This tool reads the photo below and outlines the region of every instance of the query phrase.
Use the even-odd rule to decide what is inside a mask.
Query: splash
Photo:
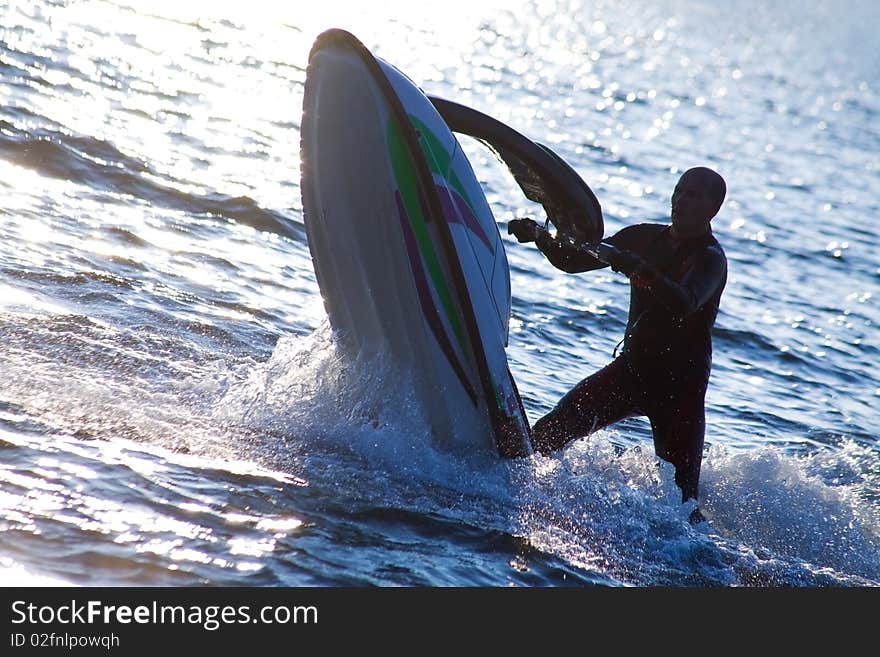
[[[877,503],[870,497],[877,488],[877,453],[854,444],[808,457],[792,456],[777,448],[729,452],[713,445],[704,460],[700,505],[710,522],[693,528],[687,519],[695,504],[681,504],[672,466],[656,457],[649,443],[626,448],[613,444],[607,431],[577,442],[554,456],[506,461],[448,454],[434,445],[406,376],[381,356],[348,360],[335,344],[332,332],[326,325],[309,336],[280,339],[271,358],[227,390],[217,414],[258,434],[276,436],[274,459],[305,458],[306,478],[321,477],[347,489],[345,494],[367,506],[443,513],[462,522],[523,538],[534,553],[557,556],[597,581],[615,584],[691,586],[854,585],[880,580]],[[529,554],[517,559],[517,569],[529,569]]]
[[[603,431],[549,458],[536,457],[518,473],[518,496],[522,500],[516,530],[532,546],[615,584],[681,586],[874,586],[880,578],[880,525],[876,500],[878,461],[875,451],[852,443],[808,456],[793,456],[775,448],[742,452],[712,446],[704,460],[700,503],[710,522],[693,527],[686,521],[694,503],[682,505],[672,466],[658,459],[648,445],[623,449],[613,445]]]
[[[608,432],[599,432],[588,439],[575,442],[557,456],[532,458],[532,467],[521,471],[519,483],[522,502],[518,520],[518,532],[540,551],[555,555],[588,572],[608,579],[610,583],[629,585],[730,585],[736,576],[721,559],[708,538],[688,524],[687,517],[694,507],[693,503],[682,505],[671,465],[656,458],[651,448],[640,445],[627,449],[618,448],[608,440]]]
[[[353,428],[370,428],[379,430],[392,424],[417,426],[421,420],[414,399],[408,392],[406,372],[398,371],[380,355],[350,360],[339,348],[327,322],[307,336],[283,336],[277,343],[270,358],[249,370],[241,380],[232,382],[227,388],[214,413],[215,418],[272,434],[292,436],[306,434],[312,437],[326,437],[341,433],[348,435]]]
[[[876,452],[849,441],[839,448],[821,450],[811,455],[792,456],[772,447],[742,453],[715,446],[710,450],[704,465],[703,488],[705,507],[715,529],[725,537],[750,547],[755,553],[804,562],[817,571],[824,569],[880,581],[880,510],[876,498],[880,461]]]
[[[232,382],[215,408],[214,419],[270,439],[259,442],[263,456],[291,466],[297,460],[336,456],[361,464],[345,476],[366,477],[365,486],[377,492],[369,495],[385,505],[394,503],[388,499],[381,500],[382,494],[397,496],[388,486],[398,486],[397,494],[412,499],[415,480],[441,491],[458,491],[451,494],[504,494],[507,469],[496,456],[477,450],[467,453],[445,451],[435,438],[415,392],[414,379],[418,374],[393,362],[385,353],[349,357],[340,347],[327,321],[308,336],[285,336],[279,340],[269,360],[252,368],[242,379]],[[381,478],[384,483],[377,488],[375,478]]]

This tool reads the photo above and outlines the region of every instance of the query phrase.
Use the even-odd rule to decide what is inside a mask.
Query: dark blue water
[[[0,9],[0,584],[564,586],[880,586],[880,382],[877,378],[880,280],[880,100],[878,10],[870,1],[811,7],[800,3],[544,2],[514,8],[490,1],[447,3],[446,14],[397,2],[384,9],[334,1],[312,9],[235,8],[208,3],[15,2]],[[303,231],[299,186],[299,125],[307,51],[320,30],[343,26],[430,92],[474,105],[561,152],[593,187],[604,207],[607,233],[639,221],[665,221],[675,180],[689,166],[712,165],[728,180],[728,201],[713,224],[730,260],[730,277],[718,321],[700,497],[709,524],[691,528],[668,465],[654,458],[648,423],[636,418],[574,444],[558,455],[514,462],[447,454],[434,448],[402,373],[381,359],[350,363],[337,354],[319,296]],[[541,416],[573,383],[607,363],[626,323],[626,279],[606,271],[576,276],[563,274],[505,234],[515,298],[509,358],[531,420]],[[538,214],[488,152],[464,142],[498,220]]]

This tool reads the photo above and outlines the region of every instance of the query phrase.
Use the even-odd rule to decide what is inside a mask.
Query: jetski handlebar
[[[585,244],[580,246],[581,249],[605,264],[610,265],[612,260],[620,251],[612,245],[605,242],[599,242],[595,244]]]

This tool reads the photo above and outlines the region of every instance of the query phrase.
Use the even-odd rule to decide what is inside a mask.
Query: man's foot
[[[688,521],[691,525],[695,525],[708,521],[697,506],[689,515]]]

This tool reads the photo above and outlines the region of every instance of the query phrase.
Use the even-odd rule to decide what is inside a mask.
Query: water
[[[880,474],[878,350],[880,111],[878,8],[870,1],[806,7],[800,3],[560,2],[448,2],[444,11],[394,2],[386,10],[335,1],[289,7],[214,3],[8,2],[0,10],[0,577],[4,584],[567,586],[880,586]],[[717,167],[729,182],[728,201],[713,224],[731,265],[717,326],[700,501],[710,523],[691,528],[668,465],[653,457],[648,423],[634,418],[550,457],[511,462],[443,453],[432,446],[402,373],[382,361],[348,363],[337,354],[317,289],[303,229],[299,187],[299,123],[307,52],[317,33],[344,26],[432,93],[472,104],[560,151],[590,183],[604,206],[608,233],[638,221],[664,221],[679,172],[695,164]],[[567,276],[506,235],[515,297],[509,359],[533,422],[575,382],[606,363],[626,324],[627,283],[609,272]],[[476,143],[464,141],[499,222],[535,213],[503,169]]]

